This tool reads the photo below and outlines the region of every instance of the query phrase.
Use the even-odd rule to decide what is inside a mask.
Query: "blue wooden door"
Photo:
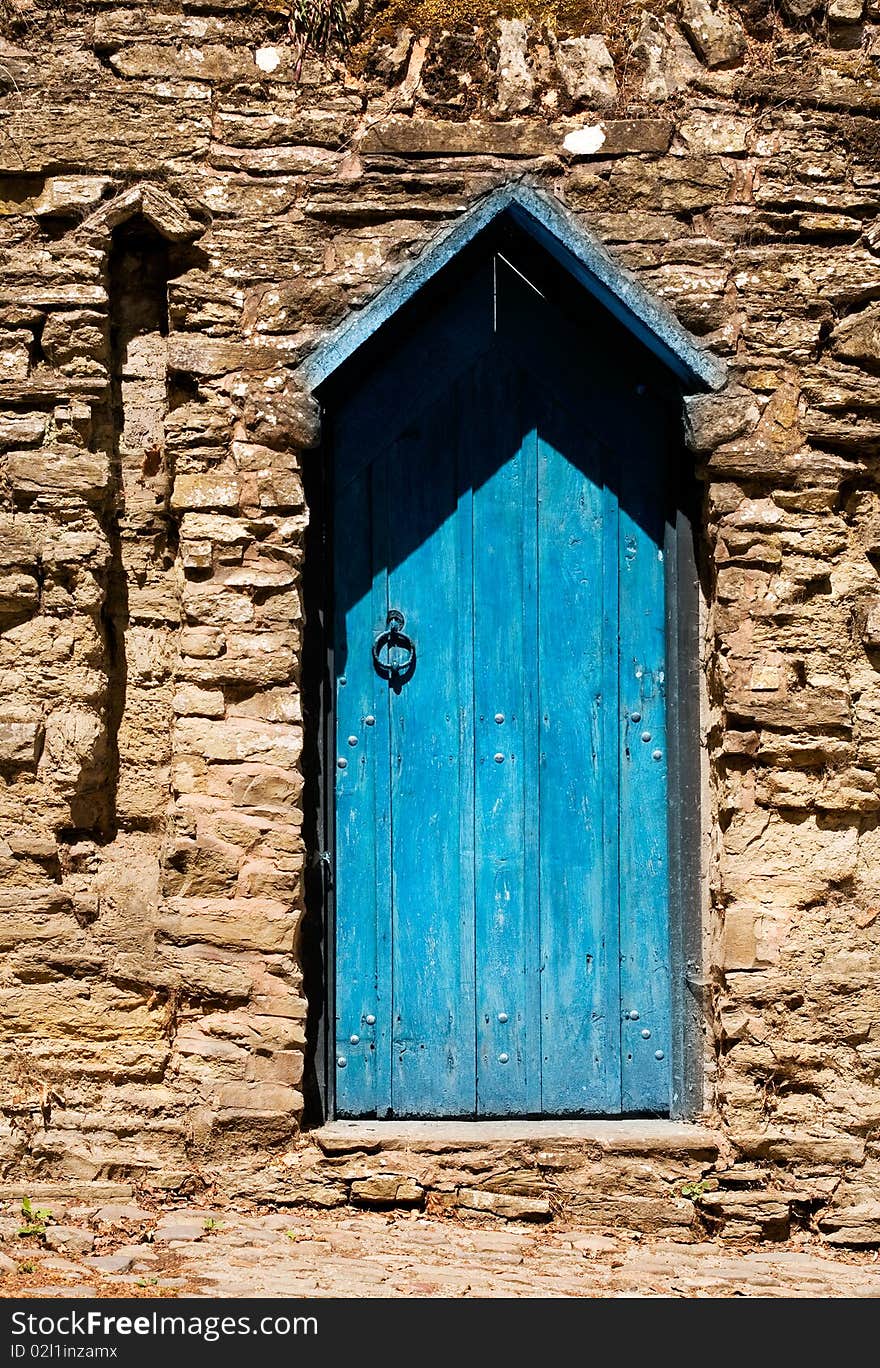
[[[335,1091],[337,1115],[414,1117],[663,1114],[670,1096],[664,537],[667,476],[665,423],[635,375],[622,378],[601,337],[542,296],[494,258],[409,332],[397,352],[378,353],[356,378],[334,413],[335,902]]]

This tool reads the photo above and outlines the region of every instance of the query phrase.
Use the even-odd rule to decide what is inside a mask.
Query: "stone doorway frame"
[[[703,1111],[707,1059],[704,1027],[708,981],[703,972],[705,928],[704,865],[706,805],[703,800],[706,750],[700,741],[705,691],[701,677],[701,610],[706,597],[701,584],[702,493],[690,453],[702,449],[699,428],[717,427],[718,409],[732,402],[726,365],[701,347],[667,308],[658,303],[557,200],[520,183],[490,194],[438,237],[363,309],[334,329],[293,375],[296,390],[320,404],[320,386],[493,221],[507,215],[545,249],[664,363],[682,385],[683,408],[674,522],[666,523],[669,792],[678,796],[669,806],[669,849],[673,1080],[670,1121],[690,1121]],[[303,477],[310,522],[303,582],[305,617],[302,681],[305,728],[303,769],[307,868],[301,948],[305,995],[308,1003],[304,1127],[323,1126],[336,1118],[329,1041],[333,1018],[335,911],[332,885],[334,738],[331,565],[333,536],[325,464],[329,449],[325,441],[304,457]]]

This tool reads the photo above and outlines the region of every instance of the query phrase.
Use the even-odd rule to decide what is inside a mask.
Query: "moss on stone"
[[[499,18],[519,18],[547,28],[561,37],[595,33],[612,34],[621,23],[645,8],[662,12],[673,8],[663,0],[573,0],[390,0],[365,18],[360,37],[391,37],[401,27],[409,27],[418,32],[429,33],[459,30],[463,28],[493,28]]]

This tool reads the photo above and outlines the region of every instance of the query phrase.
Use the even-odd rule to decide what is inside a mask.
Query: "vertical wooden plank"
[[[524,804],[523,844],[524,848],[524,919],[523,923],[526,1035],[529,1065],[527,1070],[525,1108],[528,1114],[539,1115],[542,1110],[543,1039],[540,856],[540,751],[541,745],[539,619],[539,532],[540,508],[537,406],[530,395],[523,444],[523,596],[522,600],[523,652],[521,665],[524,750],[523,774]]]
[[[382,507],[376,510],[369,470],[337,492],[335,503],[335,557],[336,750],[334,759],[336,782],[336,1019],[334,1063],[338,1116],[382,1115],[389,1105],[390,1001],[381,984],[387,952],[388,907],[379,875],[387,831],[387,703],[371,664],[371,646],[376,628],[377,600],[385,601],[385,572],[382,558],[374,558],[374,538],[382,536]]]
[[[371,639],[360,648],[368,658],[363,666],[373,672],[374,724],[365,723],[372,748],[375,779],[374,800],[376,889],[375,893],[376,957],[376,1005],[376,1023],[364,1020],[363,1037],[375,1052],[376,1110],[377,1116],[390,1116],[392,1108],[393,981],[391,955],[392,933],[392,850],[390,697],[387,683],[376,674],[372,660],[372,643],[386,624],[388,604],[389,472],[396,455],[396,444],[373,463],[371,474],[371,510],[373,585],[372,589],[373,629]]]
[[[474,594],[475,860],[477,1011],[477,1108],[479,1115],[522,1115],[539,1109],[539,1012],[530,1008],[537,999],[536,965],[529,963],[528,939],[536,929],[536,901],[528,902],[525,865],[536,858],[526,841],[526,776],[534,762],[537,735],[524,709],[524,692],[535,669],[534,565],[527,566],[527,550],[535,561],[535,436],[523,436],[515,377],[497,371],[477,378],[477,402],[469,409],[468,424],[474,443]],[[526,647],[527,622],[531,624],[532,638]]]
[[[603,602],[608,591],[603,563],[603,501],[598,450],[583,434],[581,424],[556,403],[541,418],[538,443],[539,667],[541,740],[540,767],[540,855],[543,1111],[549,1115],[614,1113],[621,1108],[617,1016],[617,953],[615,908],[608,908],[604,852],[607,799],[603,737],[606,682],[603,655]]]
[[[418,653],[413,676],[391,697],[394,1033],[392,1063],[392,1101],[396,1116],[471,1116],[475,1110],[473,910],[462,920],[463,889],[473,877],[461,853],[461,805],[472,803],[473,753],[461,754],[461,709],[472,704],[461,692],[472,650],[472,616],[460,621],[460,541],[456,460],[456,406],[448,398],[399,441],[397,464],[389,479],[389,604],[403,612]]]
[[[457,622],[459,653],[458,672],[458,720],[459,754],[458,796],[459,852],[458,904],[459,972],[463,990],[461,1034],[463,1045],[462,1071],[469,1070],[471,1077],[462,1083],[463,1114],[474,1115],[477,1107],[476,976],[477,972],[475,933],[475,765],[474,520],[474,440],[470,425],[474,412],[474,384],[466,379],[456,385],[451,396],[455,418],[451,425],[450,444],[455,468],[453,493],[456,497],[455,529],[457,556]],[[456,915],[453,883],[450,916]]]
[[[670,1107],[670,1008],[668,898],[665,590],[664,541],[666,454],[660,436],[665,431],[661,415],[651,413],[649,396],[642,396],[643,422],[619,453],[620,546],[619,553],[620,597],[620,920],[621,932],[622,1108],[626,1112],[667,1113]]]
[[[620,820],[619,725],[620,703],[619,652],[619,508],[616,489],[611,482],[616,479],[613,454],[603,444],[597,443],[601,484],[603,593],[602,598],[602,703],[600,726],[602,738],[603,839],[603,897],[607,963],[605,977],[607,1036],[607,1046],[616,1061],[617,1077],[616,1111],[621,1105],[620,1070],[622,1031],[620,1016]]]

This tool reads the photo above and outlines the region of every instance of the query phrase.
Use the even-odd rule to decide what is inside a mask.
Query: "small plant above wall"
[[[349,46],[350,28],[348,11],[342,0],[296,0],[284,9],[289,11],[288,25],[290,34],[298,49],[298,71],[307,54],[323,55],[334,48],[344,50]]]

